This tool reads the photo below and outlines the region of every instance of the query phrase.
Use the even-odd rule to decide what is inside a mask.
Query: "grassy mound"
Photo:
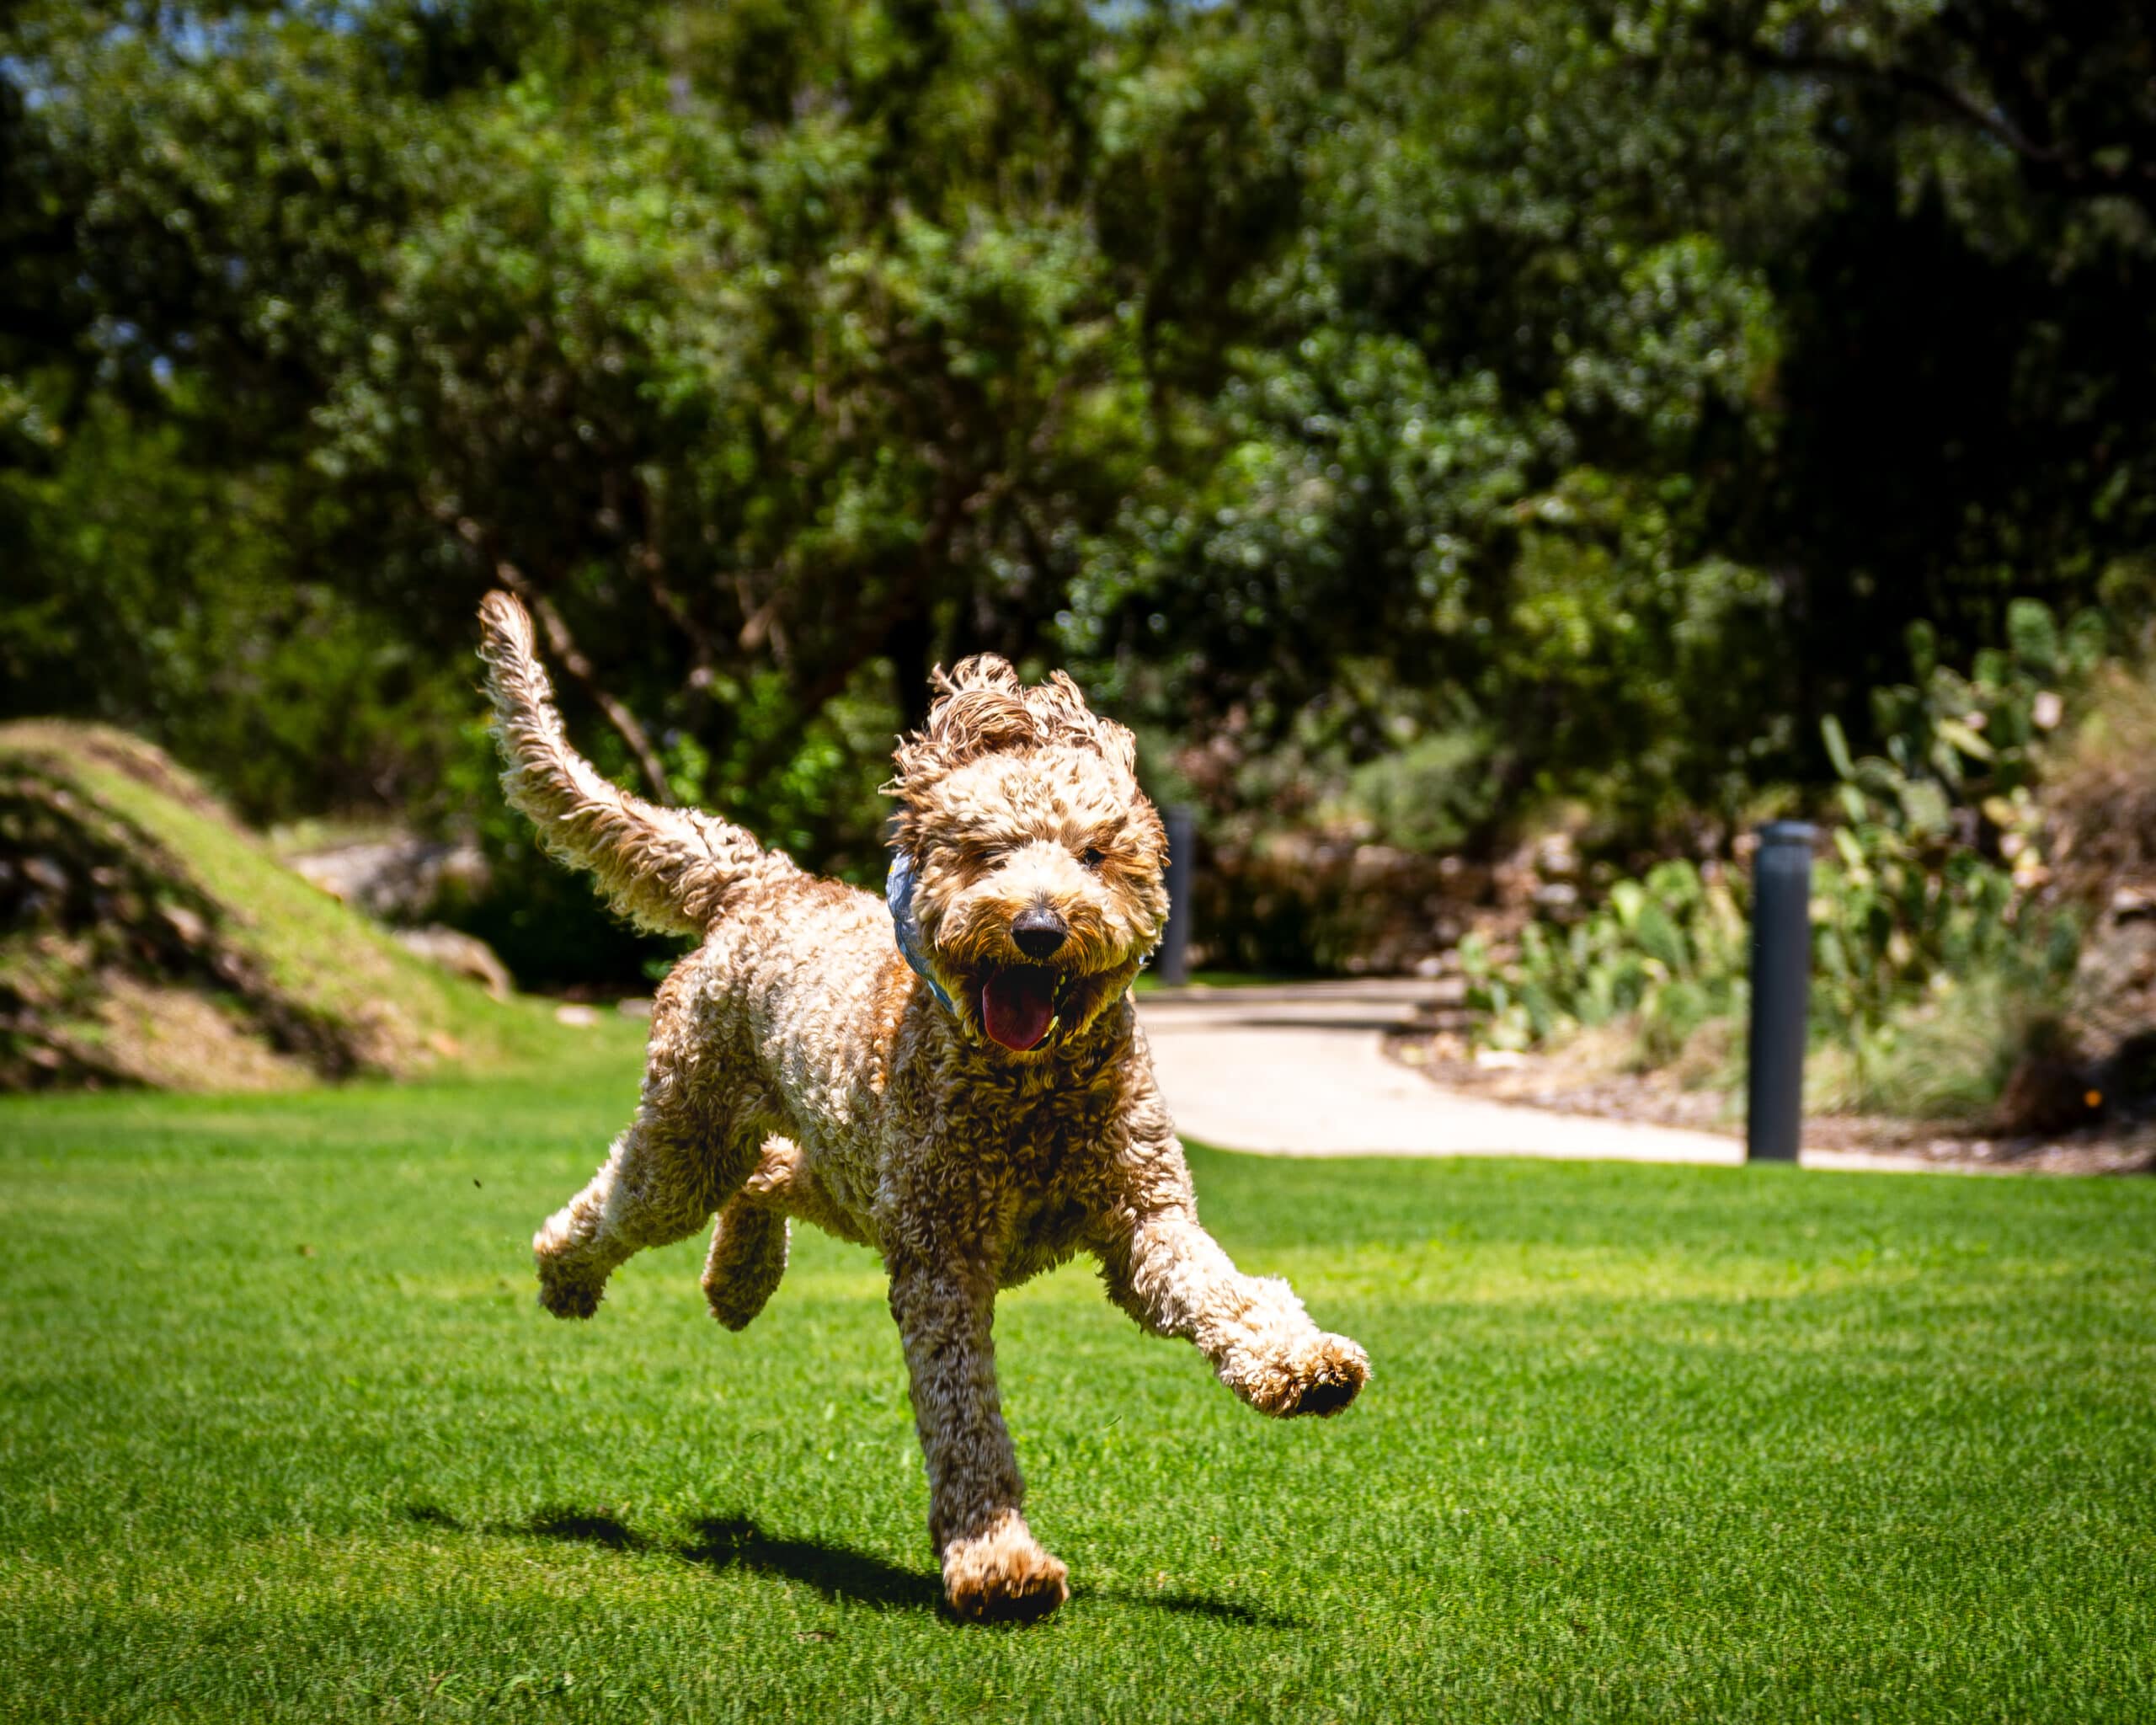
[[[0,1089],[114,1084],[200,1090],[282,1087],[357,1076],[409,1077],[449,1063],[488,1065],[547,1056],[572,1034],[536,1003],[490,1001],[482,989],[407,952],[386,934],[281,866],[193,779],[154,747],[112,729],[49,721],[0,726]]]

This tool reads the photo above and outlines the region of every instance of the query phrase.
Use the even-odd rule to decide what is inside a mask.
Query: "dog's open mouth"
[[[1011,1051],[1024,1052],[1038,1046],[1054,1030],[1062,979],[1057,971],[1040,965],[999,965],[987,975],[980,987],[980,1017],[983,1028],[992,1041]]]

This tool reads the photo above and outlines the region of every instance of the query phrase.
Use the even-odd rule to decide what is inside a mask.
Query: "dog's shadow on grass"
[[[830,1599],[842,1598],[876,1606],[934,1610],[941,1601],[941,1589],[932,1578],[846,1546],[771,1535],[747,1517],[706,1519],[695,1523],[689,1540],[660,1543],[643,1537],[609,1517],[555,1511],[543,1513],[516,1531],[560,1541],[595,1544],[618,1550],[663,1550],[683,1561],[715,1571],[737,1569],[776,1576],[810,1587]]]
[[[638,1532],[611,1515],[566,1509],[544,1510],[525,1522],[480,1528],[481,1532],[595,1546],[613,1551],[662,1553],[712,1571],[741,1570],[777,1577],[809,1587],[830,1599],[931,1614],[946,1612],[939,1579],[844,1546],[771,1535],[747,1517],[707,1518],[692,1525],[689,1539],[664,1541]],[[1113,1591],[1097,1596],[1122,1603],[1254,1626],[1284,1628],[1299,1626],[1294,1620],[1195,1594],[1154,1594]],[[408,1507],[405,1518],[420,1525],[462,1531],[465,1525],[436,1506],[421,1503]]]
[[[1114,1589],[1103,1591],[1098,1596],[1115,1602],[1246,1626],[1275,1629],[1298,1629],[1305,1626],[1296,1618],[1257,1610],[1235,1602],[1219,1600],[1193,1594],[1149,1594]],[[1079,1589],[1081,1597],[1089,1590]]]

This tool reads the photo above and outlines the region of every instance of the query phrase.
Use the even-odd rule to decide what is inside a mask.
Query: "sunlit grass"
[[[0,1359],[0,1696],[9,1716],[71,1719],[253,1717],[1300,1718],[2146,1718],[2156,1690],[2156,1184],[1927,1179],[1610,1166],[1281,1162],[1194,1154],[1206,1218],[1248,1267],[1291,1275],[1321,1318],[1367,1343],[1378,1373],[1363,1402],[1338,1421],[1268,1424],[1233,1402],[1189,1350],[1141,1338],[1076,1266],[1005,1296],[997,1342],[1036,1527],[1073,1568],[1072,1604],[1037,1629],[980,1632],[940,1616],[901,1363],[873,1258],[808,1234],[772,1306],[740,1338],[703,1315],[694,1242],[637,1260],[590,1325],[554,1323],[532,1303],[526,1243],[534,1223],[589,1172],[633,1094],[627,1063],[533,1084],[370,1089],[236,1101],[111,1097],[0,1105],[0,1298],[12,1343]]]
[[[1272,986],[1313,980],[1306,975],[1293,976],[1235,970],[1200,969],[1189,972],[1187,984],[1203,989],[1221,989]],[[1160,994],[1172,996],[1177,991],[1176,986],[1164,982],[1156,969],[1142,970],[1133,982],[1134,991],[1140,995]]]

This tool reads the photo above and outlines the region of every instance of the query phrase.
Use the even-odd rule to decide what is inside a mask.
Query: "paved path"
[[[1140,1012],[1166,1097],[1183,1135],[1221,1147],[1258,1153],[1310,1155],[1521,1156],[1554,1158],[1735,1164],[1743,1158],[1737,1140],[1696,1131],[1572,1115],[1452,1092],[1385,1057],[1380,1046],[1384,1031],[1406,1023],[1433,990],[1427,981],[1386,980],[1151,992],[1140,997]]]

